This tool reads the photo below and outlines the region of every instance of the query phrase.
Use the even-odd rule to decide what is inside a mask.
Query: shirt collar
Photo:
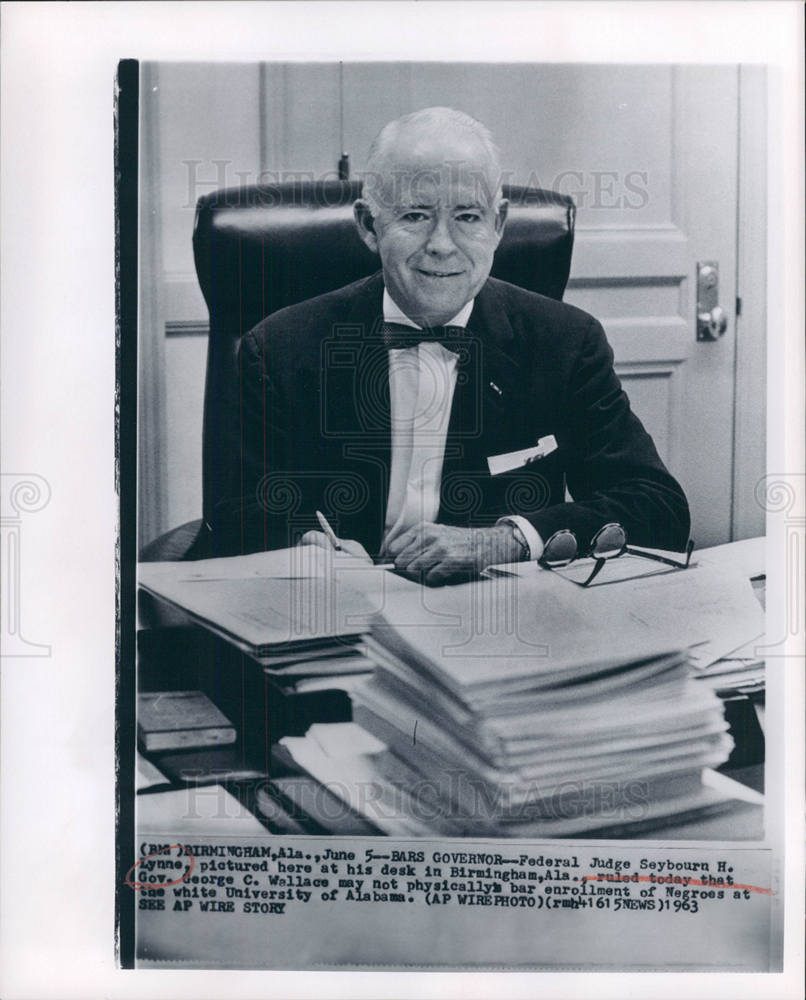
[[[401,324],[417,329],[422,328],[406,316],[394,301],[386,288],[384,288],[383,299],[383,317],[385,322]],[[474,305],[475,300],[471,299],[445,326],[451,326],[466,327]]]

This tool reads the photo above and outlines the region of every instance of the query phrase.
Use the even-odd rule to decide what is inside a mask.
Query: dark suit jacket
[[[633,544],[682,550],[690,532],[687,499],[658,456],[652,440],[632,411],[612,367],[613,356],[600,323],[579,309],[490,278],[476,298],[466,337],[461,345],[441,483],[440,522],[465,526],[489,525],[508,512],[526,515],[545,540],[556,530],[570,527],[584,547],[603,524],[620,521]],[[233,431],[231,446],[240,463],[234,494],[221,499],[207,552],[221,555],[292,545],[303,531],[318,527],[313,511],[322,509],[340,536],[360,540],[371,553],[378,552],[384,525],[390,466],[388,354],[381,338],[383,280],[380,273],[341,289],[271,314],[242,339],[240,355],[242,399],[240,424]],[[559,446],[553,454],[528,466],[496,476],[490,476],[486,457],[529,447],[553,433]],[[565,502],[565,484],[575,502]]]

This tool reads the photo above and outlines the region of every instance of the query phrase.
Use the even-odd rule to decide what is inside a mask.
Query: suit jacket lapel
[[[457,380],[447,438],[442,478],[440,520],[463,522],[482,512],[483,497],[482,484],[488,475],[487,456],[501,450],[498,444],[506,438],[514,414],[520,412],[524,393],[523,371],[510,353],[515,338],[504,303],[488,282],[477,296],[468,326],[468,337],[457,363]]]
[[[340,518],[345,534],[360,541],[372,552],[377,552],[382,536],[388,492],[391,446],[388,355],[381,336],[383,280],[381,272],[368,279],[357,293],[343,322],[324,334],[328,339],[322,355],[324,396],[322,408],[325,423],[324,434],[333,444],[333,461],[337,468],[347,470],[357,478],[356,487],[366,496],[363,503],[356,503],[354,512],[346,511]]]
[[[380,273],[369,278],[359,290],[344,317],[322,334],[322,367],[324,436],[340,443],[383,439],[389,427],[388,362],[381,336],[383,282]]]

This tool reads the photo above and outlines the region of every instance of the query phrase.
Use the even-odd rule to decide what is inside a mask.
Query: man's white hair
[[[380,190],[387,179],[388,152],[400,132],[412,126],[418,126],[428,132],[440,132],[446,129],[464,129],[478,139],[489,160],[487,173],[491,184],[488,193],[492,204],[496,206],[502,200],[500,154],[489,129],[485,125],[466,113],[450,107],[435,106],[409,113],[386,124],[374,139],[368,151],[366,168],[363,174],[363,199],[368,202],[373,215],[377,215],[381,207]]]

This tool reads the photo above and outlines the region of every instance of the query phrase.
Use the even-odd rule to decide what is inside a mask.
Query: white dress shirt
[[[447,434],[456,382],[456,355],[437,342],[422,342],[412,347],[389,350],[391,446],[391,467],[384,544],[421,521],[435,522],[440,504],[440,486]],[[540,535],[527,519],[515,514],[500,519],[516,524],[524,535],[533,559],[539,558],[543,545]],[[422,329],[401,311],[385,288],[382,302],[384,321]],[[472,299],[445,325],[465,328],[474,304]]]

